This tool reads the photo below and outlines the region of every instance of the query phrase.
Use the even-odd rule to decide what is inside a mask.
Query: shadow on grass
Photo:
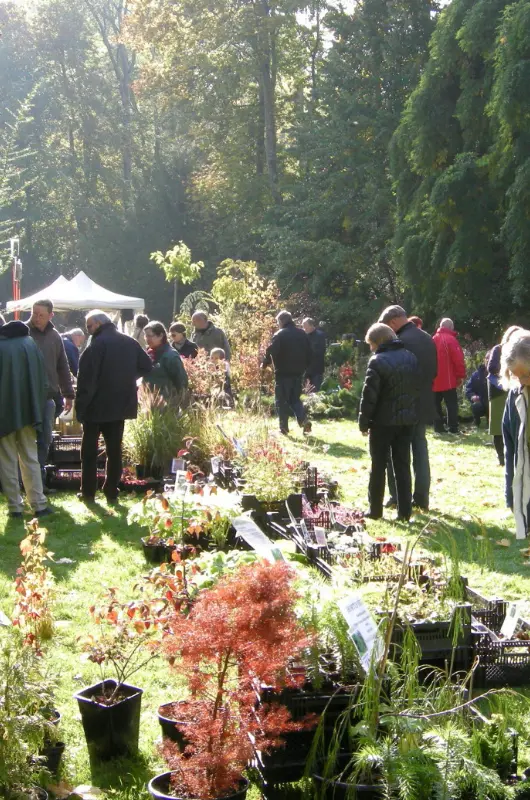
[[[127,515],[130,507],[138,498],[125,499],[113,507],[107,506],[104,501],[87,504],[80,502],[75,495],[61,493],[53,496],[50,503],[54,513],[40,520],[40,526],[47,531],[46,546],[54,554],[51,569],[56,581],[60,582],[67,579],[71,571],[84,561],[93,560],[94,554],[93,548],[103,536],[107,536],[118,545],[139,547],[142,530],[138,525],[127,525]],[[20,544],[26,533],[25,525],[32,519],[29,513],[22,519],[7,519],[4,534],[0,536],[0,571],[13,579],[21,561]]]
[[[357,446],[345,444],[338,442],[329,442],[320,438],[310,435],[307,440],[308,445],[311,447],[327,447],[326,455],[334,457],[358,459],[364,457],[366,454],[366,450]]]
[[[97,787],[106,790],[111,790],[108,794],[112,797],[114,791],[118,791],[121,798],[129,797],[135,800],[139,797],[149,797],[147,790],[147,784],[154,776],[153,765],[140,753],[136,758],[117,758],[107,762],[91,760],[90,766],[92,782]],[[162,768],[160,772],[166,771]]]

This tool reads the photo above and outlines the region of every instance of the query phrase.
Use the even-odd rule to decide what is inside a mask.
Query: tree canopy
[[[24,265],[23,293],[34,291],[62,273],[69,277],[81,268],[109,288],[145,297],[150,315],[169,320],[173,299],[150,255],[186,241],[195,261],[205,265],[192,290],[210,290],[218,265],[227,259],[256,262],[261,274],[275,279],[289,309],[325,320],[335,331],[360,330],[389,302],[403,302],[432,326],[440,315],[452,315],[460,328],[492,334],[511,318],[524,322],[529,248],[530,180],[528,82],[530,75],[530,0],[453,0],[440,13],[435,0],[363,0],[347,9],[325,0],[39,0],[31,4],[0,3],[0,262],[4,260],[9,235],[19,234]],[[10,280],[6,273],[0,279],[0,303],[10,298]]]

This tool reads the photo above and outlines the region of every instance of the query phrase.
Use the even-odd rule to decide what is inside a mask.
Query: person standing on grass
[[[47,396],[45,401],[42,425],[37,436],[38,453],[42,476],[43,486],[45,482],[45,468],[52,439],[54,422],[57,415],[57,410],[62,407],[67,412],[71,410],[75,394],[72,383],[72,377],[65,351],[63,340],[51,321],[54,315],[52,301],[45,299],[34,302],[31,318],[28,323],[30,335],[42,353],[47,375]]]
[[[132,338],[136,340],[144,350],[147,349],[147,344],[144,331],[145,327],[149,323],[149,319],[147,315],[143,314],[137,314],[134,318],[133,323],[133,327]]]
[[[137,380],[149,375],[153,367],[151,359],[135,339],[119,332],[107,314],[95,309],[86,316],[86,328],[91,338],[80,358],[75,409],[77,418],[83,425],[83,433],[81,449],[82,473],[80,499],[89,502],[94,500],[97,489],[97,460],[99,436],[103,436],[106,452],[106,472],[103,490],[108,502],[112,503],[117,500],[122,471],[122,443],[125,420],[137,418]]]
[[[6,324],[4,319],[0,314],[0,484],[8,502],[9,518],[21,518],[23,514],[23,499],[20,492],[19,469],[27,497],[35,517],[41,517],[52,513],[43,491],[42,477],[39,463],[36,437],[43,424],[45,404],[48,389],[45,365],[41,352],[31,337],[28,326],[20,321],[12,321]]]
[[[311,347],[307,336],[302,329],[296,326],[289,311],[282,310],[276,318],[279,329],[274,335],[271,343],[267,349],[261,368],[273,365],[275,375],[275,398],[281,434],[288,435],[289,416],[293,414],[304,433],[310,433],[312,424],[307,420],[307,413],[301,400],[303,377],[311,361]]]
[[[501,372],[507,385],[511,382],[512,387],[509,391],[504,410],[502,426],[505,455],[505,493],[507,505],[514,513],[517,539],[523,539],[527,537],[530,525],[530,430],[529,417],[530,383],[530,331],[518,329],[516,337],[512,335],[502,347]]]
[[[71,372],[74,377],[77,377],[79,361],[79,351],[86,339],[85,333],[79,328],[75,328],[62,334],[63,341],[69,367]]]
[[[433,386],[436,410],[435,429],[436,433],[444,433],[445,429],[442,402],[445,402],[447,424],[449,433],[455,434],[459,433],[458,425],[458,397],[457,390],[461,385],[466,375],[466,370],[464,354],[458,341],[453,321],[448,318],[443,318],[437,331],[433,338],[437,349],[438,365],[438,370]]]
[[[302,322],[302,326],[308,338],[311,348],[311,360],[305,375],[305,380],[309,382],[314,392],[320,391],[324,375],[326,347],[326,337],[323,331],[318,328],[315,320],[307,316]]]
[[[390,457],[396,484],[398,520],[408,522],[412,512],[412,499],[410,461],[411,444],[414,426],[418,423],[419,391],[419,369],[417,359],[396,336],[391,327],[378,323],[371,326],[366,335],[366,340],[373,354],[368,363],[360,404],[359,427],[363,435],[369,435],[369,444],[372,463],[369,482],[369,497],[370,509],[367,516],[372,519],[381,519],[383,515],[383,504],[387,464]]]
[[[487,373],[486,365],[489,357],[489,352],[484,359],[484,363],[480,364],[474,373],[470,377],[466,385],[466,397],[470,403],[473,416],[476,427],[480,428],[480,421],[483,416],[487,419],[489,415],[488,402]]]
[[[175,322],[170,325],[169,332],[172,346],[179,354],[181,358],[189,358],[194,359],[198,353],[198,346],[187,338],[185,325],[180,322]]]
[[[209,355],[214,348],[219,348],[224,349],[226,360],[230,362],[231,354],[230,346],[225,333],[221,328],[217,327],[208,319],[208,315],[203,311],[196,311],[192,316],[192,323],[194,327],[194,331],[191,336],[191,341],[197,345],[199,349],[204,349]]]
[[[508,392],[504,389],[501,379],[501,358],[503,346],[522,331],[522,327],[514,325],[508,328],[505,332],[500,343],[491,350],[487,364],[487,381],[489,405],[489,434],[492,436],[500,467],[505,465],[502,421]]]
[[[412,433],[412,458],[414,475],[413,504],[426,512],[429,508],[429,498],[431,478],[426,430],[427,426],[432,424],[435,416],[433,385],[437,372],[437,353],[435,344],[428,333],[420,329],[408,319],[406,312],[402,307],[396,305],[385,308],[378,321],[391,327],[406,349],[414,354],[417,360],[419,369],[419,398],[418,421]],[[392,467],[389,463],[388,480],[390,497],[386,507],[396,506],[396,488]]]
[[[173,349],[169,343],[165,326],[160,322],[152,321],[145,327],[144,331],[148,348],[147,352],[153,363],[153,370],[145,377],[145,382],[154,389],[158,389],[163,397],[167,399],[176,392],[181,395],[188,387],[188,377],[180,356],[177,351]]]

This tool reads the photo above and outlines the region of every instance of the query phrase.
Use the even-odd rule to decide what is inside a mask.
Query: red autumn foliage
[[[163,639],[162,648],[169,660],[188,682],[192,701],[182,707],[181,720],[190,723],[180,727],[188,742],[183,753],[174,742],[165,742],[162,751],[170,769],[175,772],[173,783],[176,796],[209,800],[223,797],[237,789],[242,773],[253,754],[252,738],[256,749],[266,752],[281,744],[281,734],[315,724],[311,720],[301,723],[292,722],[287,709],[281,706],[256,705],[261,685],[277,687],[295,682],[287,673],[287,665],[310,641],[294,614],[295,594],[292,570],[283,562],[272,565],[263,562],[243,566],[221,581],[213,588],[200,594],[188,617],[176,614],[170,626],[172,632]]]

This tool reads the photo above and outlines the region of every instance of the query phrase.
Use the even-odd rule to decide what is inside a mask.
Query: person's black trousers
[[[370,513],[373,518],[378,518],[382,517],[387,462],[390,455],[396,484],[398,518],[409,520],[412,510],[412,495],[411,472],[410,468],[412,435],[414,426],[376,426],[370,429],[369,443],[372,462],[369,483],[369,493]]]
[[[437,418],[435,424],[435,431],[439,433],[444,432],[444,420],[445,416],[442,409],[442,401],[445,401],[447,424],[450,433],[458,433],[458,399],[456,388],[440,392],[434,392],[435,403]]]
[[[290,414],[294,415],[299,425],[303,426],[307,417],[306,411],[300,399],[302,391],[302,376],[284,376],[276,375],[275,380],[275,397],[277,413],[279,418],[280,430],[287,432]]]
[[[124,420],[104,423],[83,422],[83,434],[81,448],[82,471],[81,492],[85,498],[93,498],[97,490],[97,461],[99,436],[102,435],[105,443],[106,453],[106,471],[103,491],[108,499],[115,499],[118,495],[118,487],[122,474],[122,443],[124,428]]]
[[[489,409],[487,405],[485,406],[480,400],[470,404],[473,416],[474,421],[476,426],[480,428],[480,421],[483,416],[488,420],[489,414]]]

